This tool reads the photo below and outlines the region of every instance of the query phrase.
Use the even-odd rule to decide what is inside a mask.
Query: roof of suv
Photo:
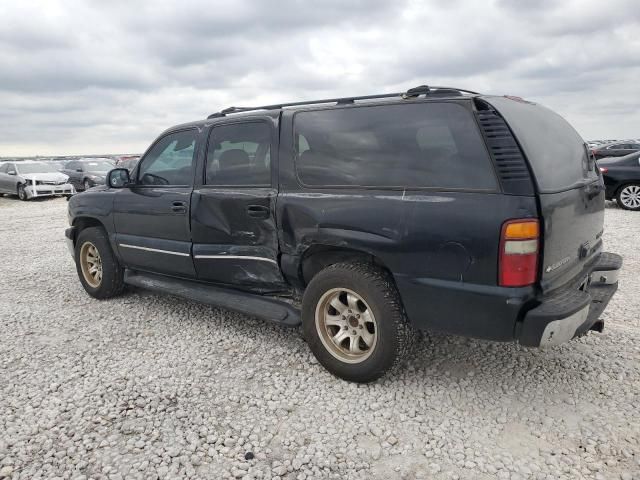
[[[416,98],[423,95],[425,99],[441,99],[479,96],[480,93],[458,88],[437,86],[431,87],[424,85],[398,93],[382,94],[304,101],[249,107],[229,107],[210,115],[206,119],[186,123],[172,127],[166,131],[187,127],[199,126],[218,118],[222,118],[230,115],[240,118],[257,114],[264,115],[277,116],[283,109],[292,110],[306,109],[310,107],[331,104],[336,106],[344,105],[376,103],[393,102],[402,99]]]

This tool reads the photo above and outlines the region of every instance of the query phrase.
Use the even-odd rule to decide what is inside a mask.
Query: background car
[[[610,200],[615,199],[620,207],[627,210],[631,210],[640,211],[640,151],[621,157],[607,158],[599,160],[597,163],[603,175],[606,191],[606,198]]]
[[[116,162],[116,166],[119,168],[125,168],[131,173],[137,164],[140,158],[140,156],[128,156],[126,157],[122,157],[117,161]]]
[[[102,158],[89,159],[85,159],[73,160],[69,161],[65,166],[62,172],[69,176],[69,180],[77,190],[86,190],[97,185],[103,185],[105,181],[105,177],[108,172],[115,167],[115,163],[111,160]]]
[[[21,162],[3,162],[0,166],[0,193],[17,195],[22,200],[27,200],[35,197],[57,195],[73,195],[75,191],[72,185],[68,183],[68,176],[57,171],[54,167],[43,162],[23,161]]]
[[[592,152],[596,159],[608,157],[621,157],[635,152],[640,151],[640,143],[633,141],[622,141],[624,142],[619,142],[596,147],[592,148]]]

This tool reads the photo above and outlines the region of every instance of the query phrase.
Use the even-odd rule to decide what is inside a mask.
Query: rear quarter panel
[[[307,250],[314,245],[325,245],[367,253],[375,257],[393,274],[409,318],[419,328],[432,329],[480,337],[506,340],[512,338],[515,320],[521,301],[512,309],[504,297],[508,296],[504,289],[497,286],[497,265],[501,226],[507,218],[537,217],[536,197],[510,196],[499,193],[433,190],[405,190],[350,188],[309,188],[301,186],[296,177],[291,146],[291,121],[285,117],[282,122],[280,164],[280,191],[276,208],[281,253],[300,262]],[[510,293],[521,299],[531,293],[512,289]],[[497,303],[507,314],[492,307],[482,308],[488,303]]]

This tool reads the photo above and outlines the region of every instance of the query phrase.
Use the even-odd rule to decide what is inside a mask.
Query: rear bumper
[[[561,344],[592,329],[602,330],[603,324],[599,318],[617,289],[618,285],[618,274],[622,264],[622,258],[616,254],[608,253],[602,253],[584,282],[577,288],[563,291],[542,299],[540,304],[526,313],[517,330],[516,336],[519,343],[526,346],[541,347]]]

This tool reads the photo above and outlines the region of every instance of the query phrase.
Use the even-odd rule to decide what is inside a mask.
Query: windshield
[[[21,164],[15,164],[17,172],[20,174],[45,173],[57,173],[58,171],[52,166],[47,164],[41,163],[25,163]]]
[[[85,171],[103,172],[107,172],[114,168],[113,164],[107,161],[90,161],[88,162],[83,162],[83,166]]]

